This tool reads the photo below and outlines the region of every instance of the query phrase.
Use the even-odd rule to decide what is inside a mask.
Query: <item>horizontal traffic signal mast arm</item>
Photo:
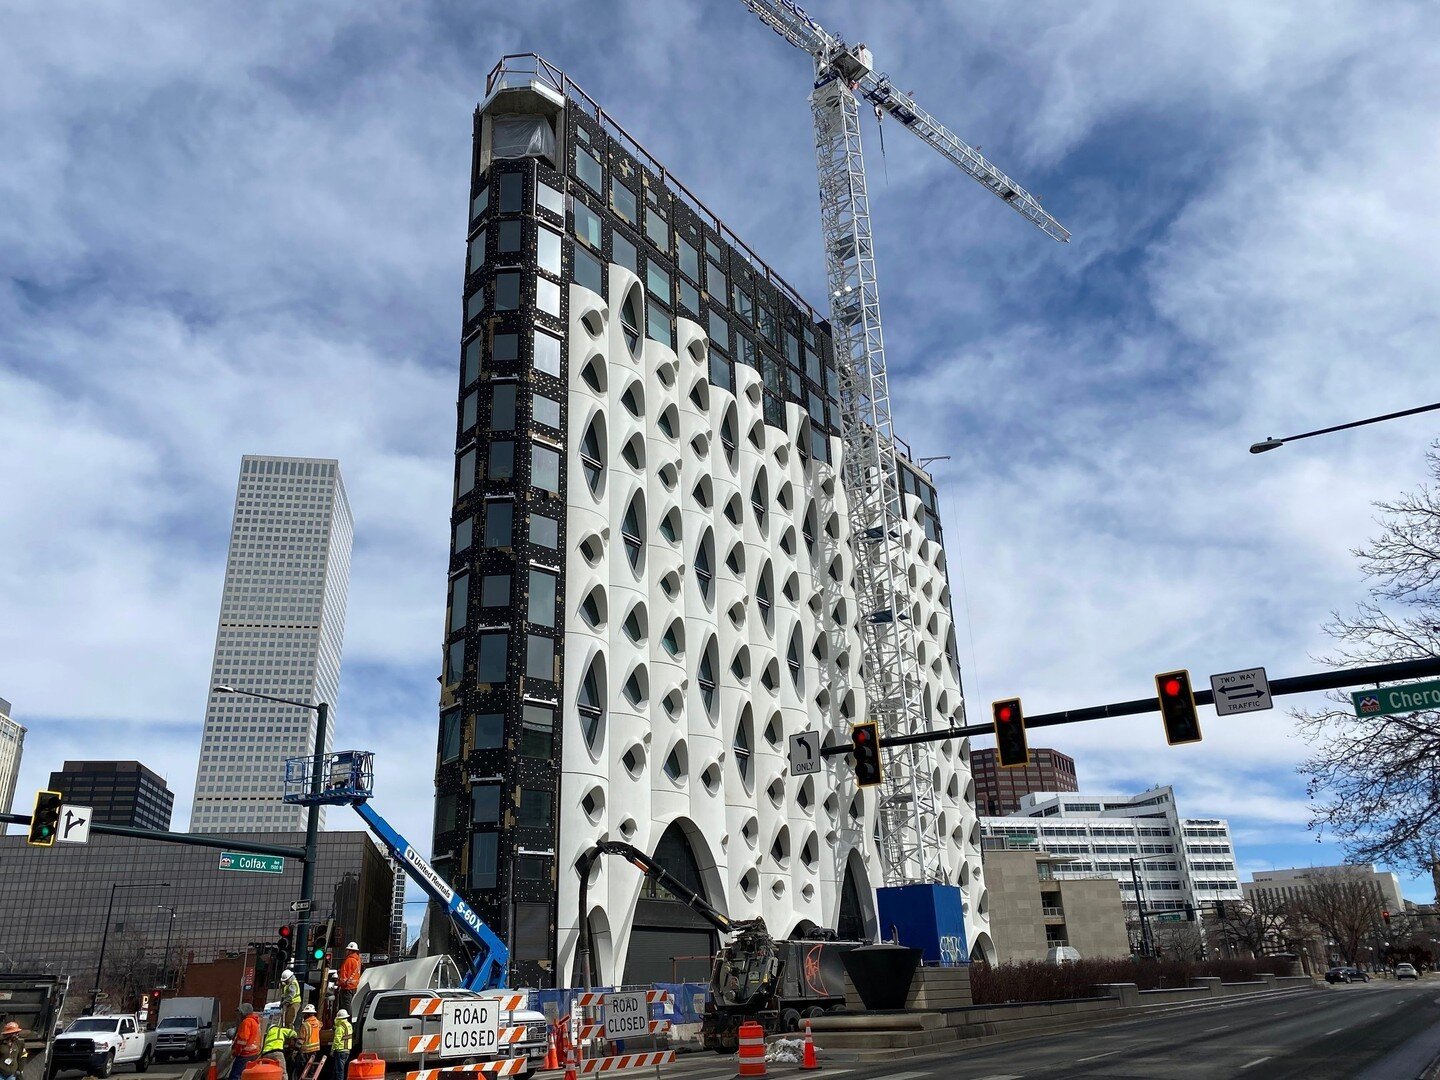
[[[1440,658],[1426,658],[1362,667],[1342,668],[1306,675],[1270,680],[1270,695],[1278,696],[1360,686],[1389,681],[1440,676]],[[1053,726],[1160,711],[1158,697],[1152,697],[1025,717],[1026,728]],[[909,743],[932,742],[979,734],[994,734],[994,723],[982,723],[881,740],[882,745],[904,745]],[[822,748],[821,756],[837,756],[850,753],[849,742]],[[1211,690],[1195,690],[1194,699],[1199,705],[1214,704]]]
[[[92,821],[88,831],[93,834],[105,834],[250,854],[271,855],[304,861],[306,851],[300,847],[291,847],[228,839],[197,834],[179,833],[127,826],[109,825]],[[30,816],[13,814],[0,814],[1,823],[29,826],[31,822]]]

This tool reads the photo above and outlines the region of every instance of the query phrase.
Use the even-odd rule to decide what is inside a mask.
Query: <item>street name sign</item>
[[[791,773],[797,776],[815,774],[821,772],[820,735],[819,731],[805,731],[790,735],[789,744],[789,757]]]
[[[1215,674],[1210,677],[1215,713],[1221,716],[1273,709],[1273,701],[1267,676],[1264,667]]]
[[[437,1052],[439,1057],[459,1057],[497,1053],[498,1048],[499,1014],[499,1002],[494,1000],[447,999],[442,1001],[440,1046]]]
[[[603,1005],[603,1017],[606,1039],[611,1040],[648,1034],[649,1028],[649,1011],[646,991],[605,994]]]
[[[284,872],[284,857],[224,851],[220,855],[218,869],[223,870],[279,874]]]
[[[1398,714],[1440,708],[1440,681],[1405,684],[1351,693],[1354,710],[1357,717]]]
[[[86,844],[88,840],[93,811],[93,807],[62,804],[60,819],[60,827],[56,839],[60,842]]]
[[[306,913],[311,911],[313,907],[313,902],[308,900],[297,900],[290,902],[289,906],[290,910],[297,913]]]

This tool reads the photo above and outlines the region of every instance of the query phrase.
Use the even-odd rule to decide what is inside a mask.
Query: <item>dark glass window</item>
[[[638,223],[637,201],[634,193],[627,187],[612,176],[611,185],[611,204],[616,213],[631,223]]]
[[[531,446],[531,483],[537,488],[559,494],[560,484],[560,452],[549,447],[536,443]]]
[[[512,543],[512,528],[513,504],[508,501],[487,502],[484,517],[484,547],[509,547]]]
[[[645,233],[650,242],[663,252],[669,252],[669,225],[663,216],[655,210],[647,208],[645,218]]]
[[[468,605],[468,587],[469,577],[468,573],[463,573],[451,581],[450,594],[450,601],[449,632],[454,632],[464,627],[467,621]]]
[[[708,324],[709,336],[715,348],[728,353],[730,347],[729,343],[730,337],[729,327],[724,315],[712,308],[708,313]]]
[[[731,365],[724,355],[712,352],[709,359],[710,375],[710,381],[717,386],[733,392],[733,382]]]
[[[550,680],[554,680],[555,676],[554,666],[555,644],[552,638],[543,635],[529,634],[527,638],[526,661],[526,677]]]
[[[554,756],[554,710],[547,706],[528,704],[524,706],[521,739],[518,753],[524,757],[544,760]]]
[[[496,871],[498,851],[498,834],[494,832],[480,832],[472,835],[470,858],[470,887],[474,889],[493,889],[496,885],[497,876]]]
[[[532,513],[530,518],[529,535],[532,544],[558,551],[558,520],[544,515]]]
[[[514,362],[518,357],[518,333],[498,333],[494,335],[491,358],[495,362]]]
[[[491,408],[490,431],[508,431],[515,429],[516,401],[516,386],[512,383],[498,383],[493,386]]]
[[[638,499],[631,502],[623,518],[621,533],[628,561],[633,569],[638,571],[643,550],[643,541],[640,505]]]
[[[514,958],[523,961],[546,960],[550,955],[550,924],[549,905],[545,903],[523,902],[515,904]],[[531,873],[530,863],[539,863],[543,872],[537,880],[548,880],[548,867],[551,860],[534,857],[526,857],[521,860],[521,878]]]
[[[477,420],[478,404],[478,391],[473,391],[462,398],[460,429],[463,433],[473,428]]]
[[[532,398],[532,417],[535,422],[557,430],[561,428],[561,407],[560,402],[540,394],[534,394]]]
[[[478,270],[484,265],[485,257],[486,231],[482,230],[469,241],[467,262],[468,272],[472,274]]]
[[[440,755],[442,763],[457,759],[460,755],[461,747],[461,725],[462,717],[461,710],[457,708],[445,712],[441,717]]]
[[[728,284],[726,276],[716,262],[707,262],[707,289],[710,296],[718,303],[725,303],[728,295]]]
[[[597,251],[601,250],[603,245],[603,235],[600,217],[577,198],[573,203],[574,225],[574,235],[585,244]]]
[[[473,518],[467,516],[454,526],[454,536],[453,549],[456,554],[468,549],[473,542]]]
[[[474,716],[473,748],[478,749],[494,749],[504,745],[504,715],[500,713],[484,713]]]
[[[603,192],[603,181],[601,163],[588,149],[576,146],[575,168],[576,176],[598,194]]]
[[[461,455],[457,463],[457,471],[456,492],[457,498],[470,492],[474,488],[476,461],[476,450],[472,447]]]
[[[482,285],[477,284],[476,289],[467,299],[466,316],[467,322],[476,318],[481,314],[485,306],[485,291]]]
[[[518,824],[523,827],[551,829],[553,821],[553,797],[551,791],[521,788]]]
[[[518,220],[509,220],[498,223],[497,246],[497,254],[502,264],[512,264],[519,261],[518,257],[522,248],[522,222]]]
[[[695,247],[690,244],[683,238],[677,237],[676,242],[676,248],[680,270],[694,281],[699,281],[698,253]]]
[[[458,800],[454,793],[437,794],[435,806],[435,823],[434,828],[436,836],[454,830],[457,823]]]
[[[557,277],[561,276],[562,256],[562,246],[560,234],[541,226],[537,231],[537,265],[543,270]]]
[[[481,372],[485,337],[483,333],[471,339],[465,344],[463,356],[463,383],[467,386],[474,382]]]
[[[459,683],[462,679],[465,659],[465,643],[462,639],[451,643],[446,651],[446,663],[445,682],[447,686]]]
[[[520,212],[523,208],[523,175],[517,172],[500,173],[499,182],[499,198],[498,209],[500,213]]]
[[[491,442],[489,449],[489,458],[487,476],[491,480],[512,479],[514,474],[514,443],[507,440]]]
[[[612,233],[612,262],[625,267],[638,275],[638,254],[635,246],[616,228]]]
[[[682,277],[677,280],[677,291],[679,304],[693,315],[698,316],[702,310],[698,290]]]
[[[480,784],[471,788],[471,826],[498,824],[500,817],[500,787],[496,784]]]
[[[488,209],[490,196],[488,180],[481,185],[472,199],[471,216],[472,220],[482,214]]]
[[[557,575],[547,571],[531,568],[529,574],[528,620],[534,624],[554,628],[556,621],[556,597]]]
[[[510,603],[510,586],[511,580],[509,574],[487,574],[482,577],[481,606],[486,608],[497,607],[508,607]]]
[[[659,299],[667,305],[671,303],[671,279],[669,273],[656,262],[652,260],[647,265],[646,274],[647,288],[651,295]]]
[[[517,861],[519,880],[523,881],[538,882],[547,880],[549,875],[550,858],[538,856],[522,856]],[[533,909],[546,909],[546,905],[532,904],[526,905]],[[549,952],[538,954],[544,956]]]
[[[600,295],[604,296],[604,282],[603,267],[599,260],[583,249],[577,248],[573,250],[574,262],[573,279],[575,283]]]
[[[517,272],[504,272],[496,275],[494,281],[495,311],[516,310],[520,303],[520,285],[521,275]]]
[[[654,300],[649,300],[647,304],[647,336],[673,349],[674,345],[673,325],[669,313]]]
[[[508,652],[508,631],[486,631],[478,635],[477,682],[482,683],[500,684],[506,682],[506,664]]]
[[[542,181],[538,181],[536,195],[537,206],[541,207],[563,218],[565,211],[565,201],[562,192]]]

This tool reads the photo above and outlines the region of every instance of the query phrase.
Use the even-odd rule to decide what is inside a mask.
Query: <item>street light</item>
[[[1172,853],[1168,855],[1162,854],[1129,858],[1133,886],[1136,894],[1137,913],[1141,926],[1142,952],[1146,957],[1154,958],[1153,940],[1144,907],[1144,896],[1137,868],[1138,863],[1167,859],[1173,861],[1177,860],[1177,855]]]
[[[99,957],[96,970],[95,983],[91,993],[90,1014],[94,1015],[98,1008],[100,989],[104,960],[108,944],[108,937],[112,918],[115,893],[117,889],[144,888],[171,888],[170,882],[145,882],[143,883],[112,883]]]
[[[297,913],[296,934],[297,942],[309,942],[310,911],[313,906],[319,811],[319,800],[313,800],[308,807],[300,899],[300,909]],[[314,704],[238,689],[228,685],[218,684],[212,687],[212,692],[236,695],[279,703],[313,711],[317,714],[315,740],[310,788],[310,794],[316,796],[320,793],[329,715],[329,704],[325,702]],[[293,968],[303,983],[308,972],[309,957],[297,947]]]
[[[1275,449],[1288,442],[1407,416],[1440,409],[1440,402],[1366,419],[1333,426],[1279,439],[1268,437],[1264,440],[1252,444],[1248,450],[1253,454],[1259,454]]]
[[[174,924],[176,917],[176,908],[165,905],[156,905],[157,910],[167,910],[170,914],[170,919],[167,929],[167,936],[163,961],[164,989],[171,989],[170,978],[169,957]]]

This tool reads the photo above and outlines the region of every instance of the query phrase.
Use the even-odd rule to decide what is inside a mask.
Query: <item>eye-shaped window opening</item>
[[[791,604],[798,603],[799,599],[799,579],[797,573],[792,572],[787,579],[782,593]]]
[[[580,690],[577,699],[577,711],[580,717],[581,727],[586,746],[592,755],[598,753],[600,740],[604,730],[604,704],[605,698],[603,661],[597,656],[592,662],[581,682]]]
[[[644,528],[644,508],[638,495],[631,501],[622,521],[621,532],[628,562],[633,570],[638,573],[642,566],[644,550],[643,532]]]
[[[675,440],[678,427],[678,411],[674,405],[670,405],[663,410],[657,421],[657,427],[668,439]]]
[[[755,595],[756,606],[760,613],[762,623],[768,631],[773,629],[773,571],[770,563],[766,562],[761,571],[756,584]]]
[[[750,673],[750,659],[748,647],[742,645],[737,651],[731,663],[731,672],[737,680],[743,682],[748,681]]]
[[[734,406],[728,408],[722,421],[720,437],[726,460],[733,468],[735,464],[736,450],[736,422]]]
[[[694,571],[700,592],[707,605],[712,602],[714,543],[712,530],[707,529],[695,553]]]
[[[648,635],[648,622],[644,608],[641,604],[636,604],[629,612],[622,627],[624,633],[631,642],[637,644],[644,642]]]
[[[641,745],[637,744],[630,747],[622,757],[621,762],[628,774],[633,778],[639,778],[645,767],[645,753]]]
[[[662,538],[671,543],[679,543],[681,538],[681,520],[678,508],[672,507],[661,520],[658,530]]]
[[[580,605],[579,612],[582,621],[593,629],[598,629],[604,626],[606,616],[605,611],[606,606],[603,588],[597,585],[587,594]]]
[[[752,508],[755,518],[757,527],[763,532],[766,527],[768,508],[768,495],[766,491],[766,480],[763,472],[757,476],[750,495]]]
[[[802,533],[808,553],[813,557],[818,519],[814,505],[812,503],[807,511],[802,524]]]
[[[648,678],[644,665],[639,665],[631,672],[622,688],[622,693],[631,706],[638,708],[643,707],[648,700]]]
[[[758,876],[753,869],[745,872],[740,879],[740,885],[742,892],[747,900],[754,900],[758,891]]]
[[[753,775],[753,718],[748,704],[743,710],[737,723],[732,743],[732,751],[737,770],[748,791],[749,790]]]
[[[764,451],[764,438],[763,423],[757,420],[751,427],[748,434],[748,438],[751,444],[758,450]]]
[[[671,657],[680,657],[684,650],[684,630],[683,621],[677,618],[670,624],[661,640],[662,647]]]
[[[726,564],[731,573],[738,577],[743,576],[745,563],[743,545],[737,542],[727,555]]]
[[[663,594],[667,599],[674,600],[680,592],[680,580],[678,575],[675,571],[671,571],[661,576],[660,585]]]
[[[642,417],[644,412],[644,395],[640,382],[636,381],[630,385],[622,396],[621,402],[628,413],[637,418]]]
[[[678,689],[669,692],[662,700],[662,705],[668,717],[673,720],[678,720],[683,713],[683,699]]]
[[[697,683],[700,691],[702,704],[708,714],[713,718],[715,711],[717,692],[717,685],[715,673],[718,657],[717,641],[712,637],[707,643],[701,655],[697,670]]]
[[[739,495],[735,493],[727,502],[724,511],[725,518],[733,525],[740,526],[743,521],[743,513],[741,501]]]
[[[700,412],[708,412],[710,402],[709,383],[703,378],[696,381],[689,391],[689,399]]]
[[[637,433],[628,441],[622,451],[622,457],[631,468],[638,472],[644,472],[645,460],[644,439]]]
[[[720,788],[721,780],[721,774],[719,769],[716,765],[712,764],[705,769],[701,776],[701,780],[707,792],[712,795],[717,794]]]
[[[777,661],[773,659],[768,662],[761,676],[761,684],[768,691],[773,694],[778,690],[779,680],[779,669]]]
[[[601,489],[604,473],[604,439],[599,415],[588,426],[580,444],[579,454],[583,472],[587,486],[592,494],[598,495]]]
[[[701,509],[709,509],[712,504],[713,497],[711,479],[707,476],[702,476],[695,486],[692,492],[692,498]]]
[[[771,782],[766,791],[767,796],[776,808],[780,808],[784,806],[785,795],[784,784],[783,780],[778,777]]]
[[[633,357],[638,360],[640,355],[642,336],[641,328],[643,324],[643,303],[639,285],[633,285],[621,307],[621,316],[622,334],[627,348]]]
[[[780,712],[775,712],[771,716],[764,730],[764,739],[774,748],[779,749],[783,741],[783,724]]]
[[[809,870],[814,870],[818,862],[818,839],[813,830],[803,843],[800,854],[801,863]]]
[[[597,394],[604,393],[606,387],[604,359],[598,355],[591,358],[582,370],[581,375],[582,379],[591,390]]]
[[[788,556],[793,558],[796,553],[795,538],[795,532],[793,526],[786,528],[781,537],[780,542],[780,546],[783,553]]]
[[[787,664],[789,668],[792,680],[797,691],[803,691],[803,666],[802,662],[803,648],[803,641],[798,627],[791,638],[787,653]]]
[[[687,753],[685,744],[683,740],[675,745],[665,759],[663,770],[667,778],[678,785],[685,779],[687,768]]]

